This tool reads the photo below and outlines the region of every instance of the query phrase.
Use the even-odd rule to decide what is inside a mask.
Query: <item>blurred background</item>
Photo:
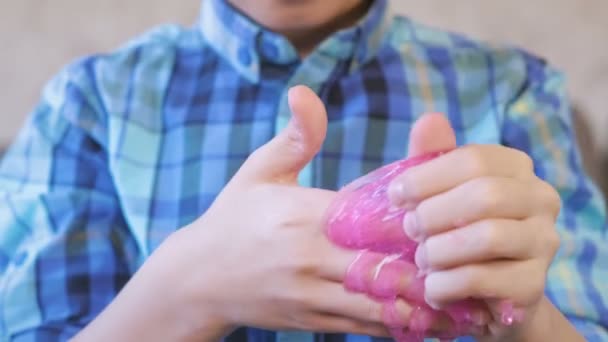
[[[545,58],[564,71],[568,76],[571,98],[577,109],[577,123],[588,169],[598,182],[604,184],[603,169],[606,164],[604,156],[608,154],[608,134],[604,133],[608,125],[608,0],[517,0],[503,1],[469,0],[450,1],[440,0],[391,0],[394,7],[401,13],[424,23],[462,33],[479,39],[519,45]],[[158,24],[169,23],[192,24],[197,16],[200,0],[55,0],[51,1],[31,0],[0,0],[0,98],[2,105],[0,116],[0,147],[8,144],[36,102],[43,84],[64,65],[80,56],[96,52],[110,51],[134,36]]]

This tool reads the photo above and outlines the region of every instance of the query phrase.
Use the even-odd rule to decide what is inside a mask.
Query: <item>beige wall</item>
[[[141,33],[158,23],[173,22],[189,24],[196,18],[199,6],[197,0],[56,0],[49,1],[31,0],[0,0],[0,93],[1,110],[0,115],[0,145],[11,139],[38,98],[42,85],[65,64],[76,57],[95,52],[111,50],[121,44],[127,39]]]
[[[2,105],[0,116],[0,143],[10,140],[27,113],[36,101],[41,85],[63,65],[74,57],[93,52],[112,49],[127,39],[158,23],[169,22],[192,23],[198,11],[198,0],[169,1],[165,0],[56,0],[50,1],[28,0],[0,0],[0,79],[0,98]],[[517,43],[548,57],[552,62],[568,72],[573,98],[594,121],[594,134],[603,146],[608,146],[608,134],[603,138],[601,133],[608,124],[608,0],[517,0],[503,1],[469,0],[450,1],[440,0],[392,0],[393,5],[401,12],[428,23],[468,33],[476,37]]]

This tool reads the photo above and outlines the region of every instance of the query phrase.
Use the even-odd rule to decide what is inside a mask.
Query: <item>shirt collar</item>
[[[287,65],[299,62],[299,57],[294,47],[286,38],[259,25],[228,4],[226,0],[205,0],[202,5],[199,23],[199,27],[204,37],[215,50],[237,69],[239,73],[253,82],[259,82],[262,63],[271,63],[281,65]],[[374,0],[367,14],[354,26],[337,32],[320,44],[313,54],[318,53],[335,60],[350,60],[353,66],[363,64],[377,54],[388,27],[391,15],[387,0]]]

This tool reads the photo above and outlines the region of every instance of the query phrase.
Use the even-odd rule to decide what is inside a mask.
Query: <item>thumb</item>
[[[410,133],[408,158],[414,157],[430,153],[445,151],[457,148],[455,133],[446,117],[442,114],[436,113],[424,114],[414,125]]]
[[[319,151],[325,139],[327,128],[327,116],[324,104],[320,99],[310,88],[303,86],[297,86],[290,89],[288,93],[288,101],[292,114],[290,121],[285,129],[273,139],[258,149],[252,154],[241,168],[238,176],[253,180],[291,182],[295,183],[299,173],[312,159]]]

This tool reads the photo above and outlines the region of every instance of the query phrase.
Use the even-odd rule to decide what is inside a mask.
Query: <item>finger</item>
[[[425,298],[428,304],[434,307],[442,307],[453,302],[470,298],[489,300],[498,299],[511,301],[517,306],[525,307],[534,303],[538,298],[542,298],[545,282],[547,265],[538,260],[528,260],[526,261],[497,261],[480,264],[469,265],[430,273],[425,280]]]
[[[347,273],[352,264],[356,261],[360,252],[355,250],[350,250],[337,246],[326,237],[322,232],[319,233],[315,240],[314,247],[317,252],[312,255],[314,265],[316,265],[317,269],[316,275],[327,280],[338,282],[342,282],[346,279]]]
[[[368,293],[376,298],[385,299],[390,299],[399,296],[409,301],[420,301],[419,304],[423,304],[422,300],[424,292],[424,286],[423,279],[419,276],[417,267],[412,263],[400,260],[398,256],[392,255],[387,255],[365,251],[359,254],[349,267],[346,275],[344,281],[345,286],[352,291]]]
[[[293,208],[301,214],[305,216],[309,222],[313,223],[318,227],[320,231],[324,231],[326,227],[325,221],[327,216],[327,212],[332,204],[336,201],[338,194],[337,192],[328,190],[313,188],[291,187],[298,191],[293,193],[294,197],[298,197],[297,208]]]
[[[451,268],[462,265],[476,263],[498,259],[526,259],[538,254],[542,249],[541,242],[545,242],[543,231],[553,234],[549,229],[542,229],[542,224],[536,217],[525,220],[490,219],[476,222],[467,226],[431,236],[419,245],[416,252],[416,263],[420,269],[426,272]]]
[[[315,288],[317,289],[311,295],[315,298],[311,301],[318,312],[339,316],[359,321],[374,323],[381,323],[385,322],[384,302],[379,300],[375,300],[366,294],[347,291],[341,283],[325,282]],[[395,318],[401,322],[407,322],[412,311],[412,307],[402,300],[399,299],[395,313]]]
[[[443,307],[443,311],[449,315],[458,326],[467,325],[484,326],[492,322],[492,317],[485,302],[481,300],[469,299],[449,304]]]
[[[417,241],[421,241],[428,237],[481,220],[495,218],[519,220],[542,213],[546,213],[548,217],[553,216],[559,205],[555,191],[546,183],[539,181],[519,181],[511,178],[495,177],[485,177],[472,180],[444,193],[434,196],[423,201],[414,210],[408,211],[404,217],[404,228],[409,237]]]
[[[370,293],[379,298],[389,298],[398,295],[411,299],[422,298],[423,288],[423,283],[418,274],[418,270],[415,264],[400,259],[394,255],[389,255],[367,251],[352,251],[333,246],[324,246],[328,241],[320,241],[321,250],[328,250],[322,255],[317,255],[316,262],[319,266],[318,276],[331,281],[343,283],[350,291]]]
[[[319,332],[328,334],[337,333],[347,333],[359,335],[379,337],[390,337],[390,334],[385,326],[381,323],[370,323],[366,321],[360,321],[329,314],[316,314],[311,320],[310,326],[314,327],[314,330]]]
[[[389,164],[354,181],[341,190],[329,209],[326,221],[328,226],[327,231],[329,238],[345,248],[354,249],[372,249],[390,253],[405,253],[413,256],[415,245],[405,234],[402,227],[404,209],[392,206],[386,194],[386,190],[391,179],[407,168],[430,159],[434,155],[426,155]]]
[[[326,136],[327,124],[327,116],[324,104],[314,92],[305,86],[296,86],[289,90],[288,99],[292,113],[292,117],[287,127],[271,141],[259,148],[248,158],[235,177],[236,181],[242,180],[253,181],[277,181],[295,184],[297,179],[297,175],[319,150]]]
[[[419,202],[434,195],[444,192],[470,180],[481,177],[510,177],[524,180],[528,180],[533,177],[533,164],[530,158],[523,152],[498,145],[471,145],[454,150],[425,163],[409,169],[393,181],[389,190],[389,195],[394,204],[400,206]]]
[[[424,279],[414,264],[390,256],[366,251],[359,254],[349,267],[344,281],[344,287],[353,292],[369,294],[374,298],[381,300],[391,300],[397,297],[405,300],[409,303],[416,306],[425,306],[424,297]],[[482,318],[487,317],[485,308],[474,302],[466,302],[450,308],[458,316],[462,316],[477,324],[485,322]]]
[[[426,338],[436,338],[442,340],[452,340],[460,336],[471,335],[480,336],[486,334],[488,324],[492,322],[490,314],[486,314],[487,319],[485,324],[477,325],[470,321],[461,324],[457,324],[448,318],[445,314],[435,311],[426,310],[418,315],[414,314],[408,325],[408,327],[400,331],[398,328],[391,328],[390,330],[394,336],[407,336],[411,337],[410,339],[398,337],[398,340],[411,340],[420,341]],[[433,325],[427,323],[433,321],[438,322]],[[441,320],[440,324],[437,320]]]
[[[404,304],[399,301],[390,301],[385,303],[384,310],[384,323],[393,331],[397,329],[406,327],[410,332],[426,333],[440,331],[453,331],[455,326],[454,323],[446,313],[433,310],[427,306],[418,306],[412,307],[409,316],[405,321],[400,317],[398,315],[399,306]]]
[[[417,120],[410,133],[408,153],[408,158],[424,155],[430,153],[447,151],[456,148],[456,140],[455,133],[445,115],[438,113],[428,113]]]
[[[334,283],[326,283],[318,289],[316,306],[321,312],[335,316],[373,324],[382,324],[390,328],[401,327],[407,327],[413,331],[417,331],[438,330],[436,331],[448,330],[453,327],[453,323],[447,314],[441,312],[437,312],[425,306],[413,306],[401,299],[393,299],[382,302],[377,300],[371,299],[368,295],[357,293],[347,292],[340,284]]]
[[[447,318],[432,312],[426,312],[424,299],[424,278],[422,278],[414,265],[405,261],[397,259],[391,256],[368,252],[362,252],[349,268],[344,283],[344,287],[353,292],[366,294],[376,299],[391,302],[396,298],[402,298],[418,309],[408,323],[421,328],[421,323],[434,324],[434,320],[427,319],[423,317],[436,317],[437,325],[433,328],[445,328]],[[467,322],[478,324],[485,324],[489,321],[489,317],[484,307],[480,306],[474,302],[464,303],[449,308],[448,312],[454,313],[456,317],[461,317]],[[400,326],[406,318],[398,314],[388,314],[385,307],[384,320],[386,324],[388,320]],[[331,297],[338,298],[345,298],[341,296],[342,290],[335,288],[338,293]],[[333,289],[325,289],[322,293],[331,293]],[[348,307],[348,304],[339,304],[340,308]]]

